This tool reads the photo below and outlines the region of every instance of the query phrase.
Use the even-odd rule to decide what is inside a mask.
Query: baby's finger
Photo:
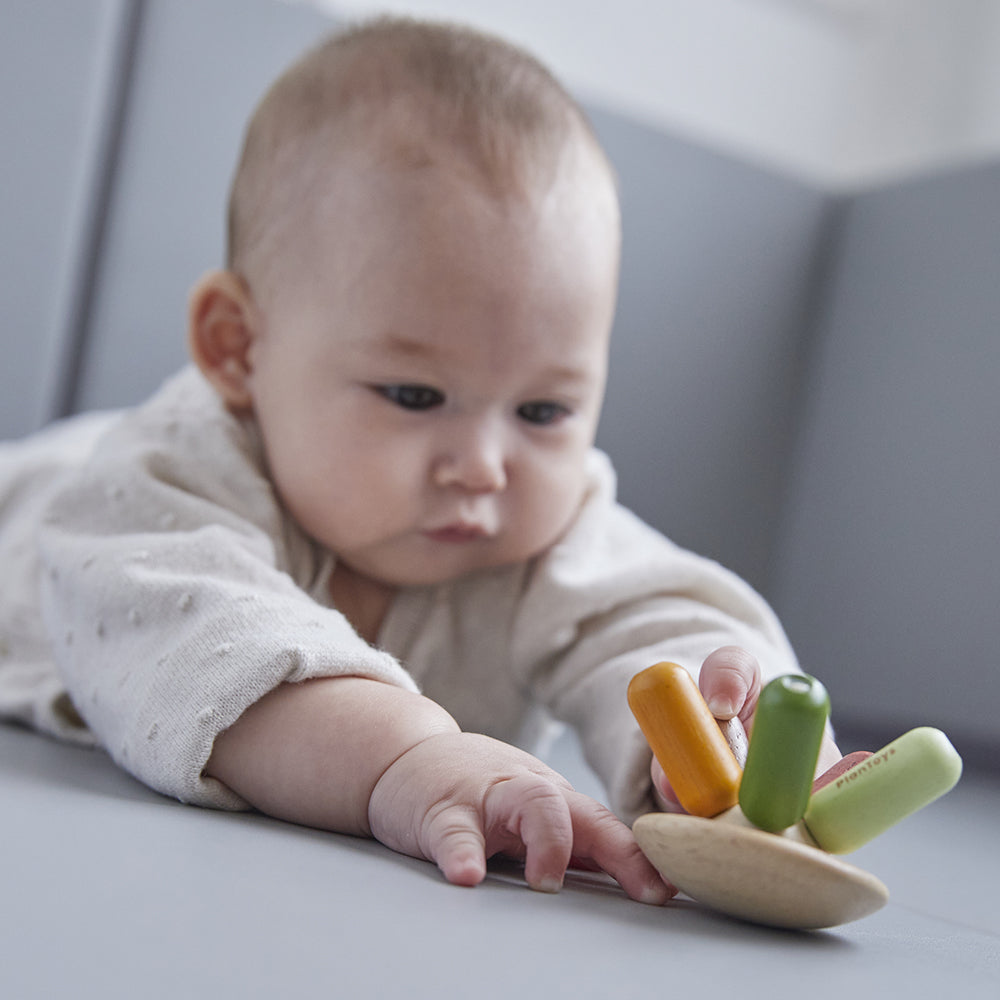
[[[479,825],[479,819],[474,810],[453,806],[441,812],[429,826],[424,851],[437,865],[447,880],[453,884],[465,886],[476,886],[482,881],[486,873],[486,858],[485,839]]]
[[[572,816],[575,847],[573,854],[591,859],[604,871],[613,877],[631,898],[648,904],[662,905],[676,894],[677,889],[664,881],[642,852],[629,829],[615,815],[595,801],[577,792],[567,792],[566,796]]]
[[[761,688],[761,671],[757,660],[751,653],[741,647],[727,646],[716,650],[705,659],[699,677],[699,688],[715,718],[726,720],[738,716],[746,723],[752,715]]]
[[[654,756],[651,762],[651,778],[655,796],[659,810],[667,812],[685,812],[680,804],[675,792],[658,760]]]
[[[491,788],[486,799],[487,850],[490,854],[500,851],[511,854],[523,854],[525,865],[525,878],[531,888],[547,892],[559,892],[572,855],[573,841],[573,826],[564,790],[542,776],[526,774],[498,783]]]

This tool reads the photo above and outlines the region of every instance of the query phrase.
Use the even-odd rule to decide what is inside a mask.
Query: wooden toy
[[[945,734],[933,727],[919,727],[909,731],[812,794],[803,818],[804,825],[823,850],[837,854],[852,852],[882,833],[897,822],[933,801],[955,786],[961,775],[963,762]]]
[[[759,697],[754,718],[755,738],[751,743],[739,789],[739,806],[744,815],[757,827],[770,832],[780,832],[800,822],[808,805],[821,745],[829,713],[829,697],[824,687],[815,679],[807,676],[786,675],[765,686]]]
[[[801,674],[779,678],[764,687],[758,705],[743,774],[689,673],[676,664],[658,664],[635,676],[629,689],[629,704],[687,814],[655,813],[638,818],[633,827],[639,845],[663,876],[692,898],[729,915],[777,927],[807,929],[831,927],[867,916],[885,905],[889,889],[873,875],[830,855],[851,851],[952,788],[961,774],[961,759],[942,732],[926,727],[913,730],[812,792],[812,778],[830,702],[820,683]]]

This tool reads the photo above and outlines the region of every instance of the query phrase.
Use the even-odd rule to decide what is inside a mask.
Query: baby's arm
[[[525,859],[525,878],[534,889],[553,891],[560,887],[571,858],[593,863],[617,879],[629,895],[644,902],[663,903],[673,893],[642,855],[628,828],[597,802],[573,790],[566,780],[532,756],[489,737],[461,732],[451,716],[428,698],[392,685],[359,677],[338,677],[282,685],[249,708],[233,726],[217,738],[206,771],[263,812],[297,823],[350,834],[372,836],[401,853],[434,861],[451,883],[474,886],[484,878],[486,859],[497,852]]]
[[[727,646],[716,650],[705,659],[699,674],[699,688],[714,716],[722,722],[737,717],[749,733],[761,688],[761,670],[757,659],[746,650],[735,646]],[[654,756],[652,763],[652,780],[661,806],[672,811],[681,808],[659,763]],[[820,749],[816,773],[821,774],[842,758],[840,752],[830,735],[826,731]]]

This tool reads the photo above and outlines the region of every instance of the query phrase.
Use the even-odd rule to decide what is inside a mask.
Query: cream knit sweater
[[[255,427],[230,415],[197,371],[189,367],[169,381],[146,405],[123,413],[74,419],[19,443],[0,446],[0,718],[17,719],[64,739],[101,744],[118,763],[152,788],[190,803],[240,809],[246,804],[220,783],[201,776],[216,736],[276,685],[322,676],[361,674],[424,692],[451,712],[463,727],[531,748],[541,719],[554,718],[576,727],[589,762],[607,786],[611,805],[626,821],[651,808],[648,750],[626,706],[625,691],[631,675],[662,658],[680,662],[693,672],[712,649],[733,642],[754,651],[768,676],[798,669],[793,654],[771,610],[747,584],[711,561],[679,549],[615,502],[612,467],[597,450],[590,455],[589,490],[576,522],[557,545],[531,563],[476,574],[444,585],[403,590],[392,603],[374,647],[361,639],[329,601],[327,583],[336,558],[310,541],[282,509],[267,477]]]

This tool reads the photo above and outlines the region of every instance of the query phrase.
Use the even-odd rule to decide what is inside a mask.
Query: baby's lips
[[[821,775],[815,779],[811,791],[814,793],[872,755],[872,751],[856,751],[845,756]]]

